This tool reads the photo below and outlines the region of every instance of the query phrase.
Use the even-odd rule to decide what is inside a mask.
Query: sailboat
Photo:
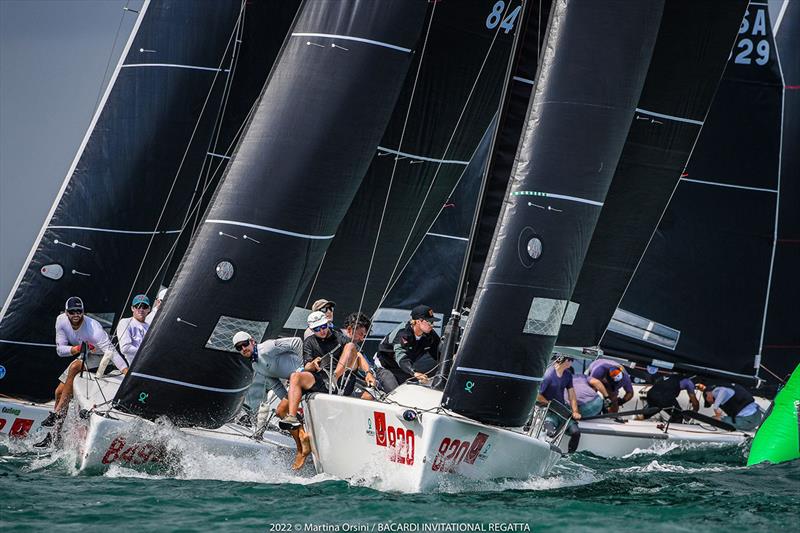
[[[234,332],[243,330],[260,340],[282,327],[298,293],[316,269],[368,167],[396,103],[425,21],[428,5],[425,1],[380,3],[363,0],[333,2],[313,1],[302,4],[223,176],[172,281],[169,294],[112,401],[95,405],[90,398],[92,389],[103,384],[90,377],[76,385],[78,402],[86,410],[80,469],[92,470],[119,461],[132,465],[163,460],[162,453],[141,458],[138,451],[153,444],[152,421],[165,418],[180,428],[183,435],[202,449],[214,454],[251,455],[283,448],[288,437],[267,432],[262,440],[254,440],[230,423],[240,411],[244,395],[253,378],[252,362],[235,351],[231,340]]]
[[[779,62],[766,5],[752,2],[743,18],[721,82],[685,169],[640,263],[628,262],[626,271],[635,273],[599,344],[605,354],[651,366],[666,374],[677,371],[708,383],[737,382],[755,387],[759,381],[759,363],[774,254],[779,186],[783,85]],[[727,430],[707,423],[666,424],[664,419],[643,421],[606,419],[580,423],[582,434],[580,449],[604,456],[622,456],[637,450],[682,443],[746,443],[752,434]],[[618,226],[615,237],[633,235],[629,230]]]
[[[303,403],[317,470],[347,479],[381,478],[384,488],[405,491],[428,490],[452,474],[470,478],[525,478],[547,474],[562,454],[540,431],[543,412],[533,410],[534,398],[619,157],[643,87],[662,16],[663,3],[605,2],[601,4],[560,0],[552,3],[532,98],[517,145],[513,168],[463,340],[443,391],[406,383],[377,403],[337,395],[312,394]],[[537,3],[529,3],[528,21],[538,19]],[[506,96],[514,71],[510,66],[506,78]],[[346,447],[350,454],[336,453]]]
[[[126,10],[123,16],[136,16],[136,23],[66,178],[13,289],[0,314],[0,395],[0,432],[22,437],[35,430],[51,409],[56,380],[68,362],[55,354],[53,323],[68,296],[81,295],[89,313],[111,331],[129,307],[132,294],[146,293],[153,297],[161,282],[168,283],[165,273],[171,256],[182,256],[182,237],[191,233],[195,219],[229,160],[230,145],[236,140],[267,75],[297,9],[297,2],[246,2],[227,0],[210,4],[200,10],[180,0],[147,0],[138,11]]]

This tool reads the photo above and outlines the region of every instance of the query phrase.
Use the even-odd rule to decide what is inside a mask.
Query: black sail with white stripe
[[[238,0],[187,2],[180,0],[156,0],[145,2],[139,13],[127,10],[125,15],[138,18],[89,129],[26,264],[0,314],[0,363],[7,373],[0,383],[0,393],[29,399],[48,400],[67,361],[55,355],[53,324],[69,295],[81,295],[88,311],[111,327],[130,306],[130,295],[140,292],[156,293],[158,273],[185,221],[196,185],[217,170],[223,160],[206,155],[211,148],[227,150],[220,145],[231,140],[257,95],[293,16],[292,2],[268,2],[253,6]],[[235,95],[237,101],[225,107],[229,95]],[[281,35],[276,45],[270,45],[276,31]],[[260,64],[257,70],[238,66]]]
[[[658,366],[683,368],[690,371],[719,373],[728,378],[753,382],[758,374],[759,358],[773,253],[778,193],[781,127],[782,81],[766,5],[752,2],[743,20],[722,80],[690,160],[638,268],[600,345],[607,352]]]
[[[396,281],[453,191],[497,111],[516,29],[520,24],[522,10],[521,1],[478,0],[470,2],[431,2],[430,20],[425,32],[425,45],[418,50],[386,132],[375,153],[366,177],[326,255],[318,276],[309,290],[298,298],[297,305],[303,307],[320,297],[338,302],[337,313],[348,313],[360,309],[371,315],[379,306],[386,292]]]
[[[512,173],[512,180],[461,344],[443,395],[442,406],[483,422],[506,426],[521,426],[529,419],[542,373],[550,356],[567,303],[571,295],[597,219],[620,156],[645,79],[662,14],[663,2],[632,3],[627,1],[587,2],[553,1],[547,36],[531,102]]]
[[[700,3],[689,0],[667,0],[653,57],[639,104],[619,163],[572,298],[573,308],[559,333],[557,344],[561,346],[597,346],[616,309],[653,232],[686,165],[722,75],[748,1],[721,0]]]
[[[798,305],[800,301],[800,285],[797,281],[797,276],[800,271],[800,179],[800,52],[800,2],[783,0],[774,18],[774,33],[784,84],[778,218],[775,236],[776,241],[764,335],[762,342],[762,359],[763,371],[759,376],[776,385],[776,378],[784,380],[800,362],[800,335]]]
[[[165,415],[180,424],[217,427],[237,413],[252,378],[252,365],[232,348],[232,335],[244,329],[260,340],[283,325],[301,288],[306,285],[317,268],[359,186],[381,138],[405,78],[424,23],[427,2],[420,0],[375,3],[371,0],[335,0],[304,3],[225,174],[172,283],[170,293],[116,396],[117,407],[149,418]]]

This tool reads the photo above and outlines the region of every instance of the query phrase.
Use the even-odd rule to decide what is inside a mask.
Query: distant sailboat
[[[236,140],[297,9],[297,2],[261,2],[256,5],[235,0],[206,3],[201,10],[181,0],[146,0],[140,10],[125,13],[138,18],[85,137],[14,288],[0,313],[0,365],[4,369],[0,385],[3,406],[22,412],[2,432],[20,422],[34,429],[51,408],[37,403],[51,401],[58,377],[69,361],[56,356],[53,324],[69,295],[81,295],[90,314],[111,330],[129,307],[132,294],[146,292],[154,296],[171,253],[180,253],[179,233],[190,234],[199,203],[209,196],[229,159],[230,145]]]
[[[504,208],[495,231],[494,244],[485,265],[480,290],[445,393],[416,385],[403,384],[379,404],[325,393],[312,395],[305,400],[306,420],[311,432],[317,470],[346,478],[371,478],[378,467],[385,487],[395,490],[414,491],[435,487],[443,474],[453,473],[480,479],[500,477],[524,478],[547,473],[561,454],[542,437],[517,429],[531,421],[535,394],[566,304],[619,157],[645,79],[661,17],[663,3],[554,1],[536,84],[518,149]],[[543,289],[549,274],[565,271],[573,273],[550,278],[551,290]],[[549,210],[529,205],[535,201],[549,205]],[[352,454],[335,453],[346,445]],[[533,282],[532,272],[540,276],[541,283]]]
[[[422,0],[375,3],[370,0],[306,1],[295,20],[222,179],[171,284],[170,293],[144,341],[111,406],[93,407],[90,398],[78,398],[88,410],[88,432],[81,468],[102,468],[117,439],[136,440],[131,434],[142,421],[166,416],[203,447],[229,455],[252,454],[282,446],[285,436],[268,434],[259,442],[229,423],[238,412],[253,376],[252,364],[233,348],[232,335],[243,329],[259,340],[284,324],[298,293],[316,269],[362,179],[394,107],[422,29],[428,4]]]

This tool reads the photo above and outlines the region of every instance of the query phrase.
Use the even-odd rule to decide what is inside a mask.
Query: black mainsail
[[[559,346],[597,346],[616,309],[653,232],[688,161],[721,78],[740,22],[748,1],[720,0],[700,3],[687,0],[668,0],[665,6],[658,38],[645,84],[627,140],[571,300],[574,312],[563,325],[557,340]]]
[[[800,300],[800,285],[796,280],[800,267],[800,166],[800,52],[800,2],[784,0],[775,16],[773,30],[784,83],[781,148],[776,239],[766,319],[762,343],[761,377],[773,384],[789,375],[800,362],[800,329],[797,325],[798,321],[797,304]]]
[[[600,3],[562,0],[553,2],[547,35],[531,102],[512,173],[512,179],[457,357],[445,388],[442,406],[482,422],[506,426],[520,426],[529,419],[539,382],[550,354],[622,149],[647,73],[663,10],[663,2],[608,1]]]
[[[432,15],[424,46],[416,57],[388,127],[373,158],[369,171],[327,253],[317,278],[296,303],[301,307],[318,298],[333,299],[344,314],[360,309],[370,315],[378,308],[385,294],[397,279],[464,172],[497,111],[515,30],[520,24],[522,10],[521,1],[480,0],[475,2],[433,2]]]
[[[270,2],[252,6],[238,0],[203,2],[201,6],[179,0],[145,1],[137,16],[137,21],[90,126],[22,272],[0,314],[0,363],[7,371],[0,385],[1,393],[36,400],[50,399],[57,376],[67,364],[55,354],[53,324],[69,295],[81,295],[88,310],[112,326],[128,306],[130,293],[156,291],[155,279],[185,221],[194,188],[210,164],[216,167],[227,159],[207,152],[235,134],[262,84],[279,47],[267,45],[277,30],[282,38],[293,16],[290,3]],[[258,76],[252,77],[251,63],[261,63]],[[238,100],[225,107],[233,93]]]
[[[771,275],[779,185],[781,122],[783,84],[766,6],[753,2],[747,9],[723,77],[692,156],[600,345],[606,352],[657,366],[721,375],[744,382],[755,382],[758,376],[762,331]]]
[[[238,329],[249,330],[257,340],[282,327],[301,289],[309,283],[360,185],[387,124],[406,75],[425,20],[427,3],[422,0],[374,3],[370,0],[306,1],[298,15],[232,159],[172,283],[169,296],[151,328],[116,397],[117,407],[145,417],[166,415],[178,423],[208,427],[220,426],[236,414],[252,379],[252,366],[232,348],[231,337]]]

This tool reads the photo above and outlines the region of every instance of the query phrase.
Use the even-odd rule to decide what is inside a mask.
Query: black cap
[[[418,305],[412,309],[411,314],[411,319],[416,320],[422,319],[432,323],[438,322],[440,319],[435,317],[432,308],[426,305]]]
[[[67,299],[65,306],[65,310],[69,311],[74,310],[84,311],[84,306],[81,298],[74,296]]]

